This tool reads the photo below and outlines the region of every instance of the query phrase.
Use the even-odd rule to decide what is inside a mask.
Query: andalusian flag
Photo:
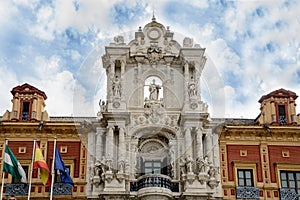
[[[26,174],[24,170],[21,165],[8,146],[6,144],[5,151],[4,160],[3,171],[7,173],[12,175],[15,178],[20,180],[21,182],[26,183],[27,181]]]
[[[42,181],[44,185],[51,186],[51,177],[49,177],[50,171],[48,166],[43,156],[42,152],[37,143],[36,144],[35,156],[34,161],[33,168],[35,169],[40,168],[40,178]]]

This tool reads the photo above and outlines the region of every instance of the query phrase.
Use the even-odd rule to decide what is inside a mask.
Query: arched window
[[[140,166],[141,172],[140,172],[142,175],[147,174],[158,174],[171,175],[169,174],[168,173],[168,168],[169,154],[168,150],[163,142],[159,141],[159,139],[155,138],[157,139],[148,139],[143,142],[142,143],[140,147],[141,150],[139,155],[140,159]]]

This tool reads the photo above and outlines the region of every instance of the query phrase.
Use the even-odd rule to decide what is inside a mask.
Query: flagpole
[[[4,163],[5,159],[3,159],[2,176],[1,191],[0,199],[2,200],[3,197],[4,183],[5,172],[3,171]],[[5,149],[8,144],[8,140],[6,137],[5,141],[4,152],[4,158],[5,156]]]
[[[36,142],[36,138],[34,138],[33,146],[32,159],[31,163],[30,178],[29,183],[28,196],[28,200],[30,200],[31,187],[32,179],[33,170],[33,166],[35,155]]]
[[[53,188],[55,176],[55,171],[54,166],[55,158],[56,154],[55,156],[56,150],[56,137],[54,137],[54,143],[53,154],[52,167],[51,172],[52,176],[51,183],[50,198],[50,200],[52,200],[53,196]]]

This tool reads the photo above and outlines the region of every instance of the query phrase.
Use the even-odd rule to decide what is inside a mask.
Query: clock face
[[[160,31],[156,28],[153,28],[148,31],[148,36],[149,38],[154,40],[158,39],[161,35]]]

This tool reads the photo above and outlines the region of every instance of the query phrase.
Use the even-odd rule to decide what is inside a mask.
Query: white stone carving
[[[218,151],[218,147],[214,145],[219,135],[212,132],[212,127],[207,110],[207,104],[201,101],[199,82],[206,59],[204,55],[205,49],[197,45],[193,46],[193,39],[185,37],[182,46],[173,39],[173,33],[161,24],[153,20],[143,28],[139,28],[131,42],[126,44],[122,36],[115,37],[114,42],[105,48],[105,53],[102,57],[103,66],[107,76],[107,98],[99,102],[100,110],[97,114],[99,120],[92,126],[96,126],[95,137],[88,137],[97,141],[88,141],[95,146],[90,148],[91,155],[88,159],[95,158],[89,168],[87,181],[91,181],[90,186],[87,191],[87,196],[92,199],[96,199],[100,197],[104,199],[126,199],[129,193],[131,199],[157,199],[157,194],[146,191],[160,191],[159,199],[167,198],[174,199],[176,194],[179,199],[221,199],[222,190],[219,186],[219,164],[214,157]],[[160,161],[164,168],[160,176],[178,183],[179,192],[171,192],[170,188],[134,188],[139,191],[130,191],[139,180],[143,179],[146,185],[148,180],[140,176],[144,169],[143,161]],[[154,81],[145,88],[145,80],[153,76],[160,77],[159,85]],[[163,98],[159,97],[163,91]]]

